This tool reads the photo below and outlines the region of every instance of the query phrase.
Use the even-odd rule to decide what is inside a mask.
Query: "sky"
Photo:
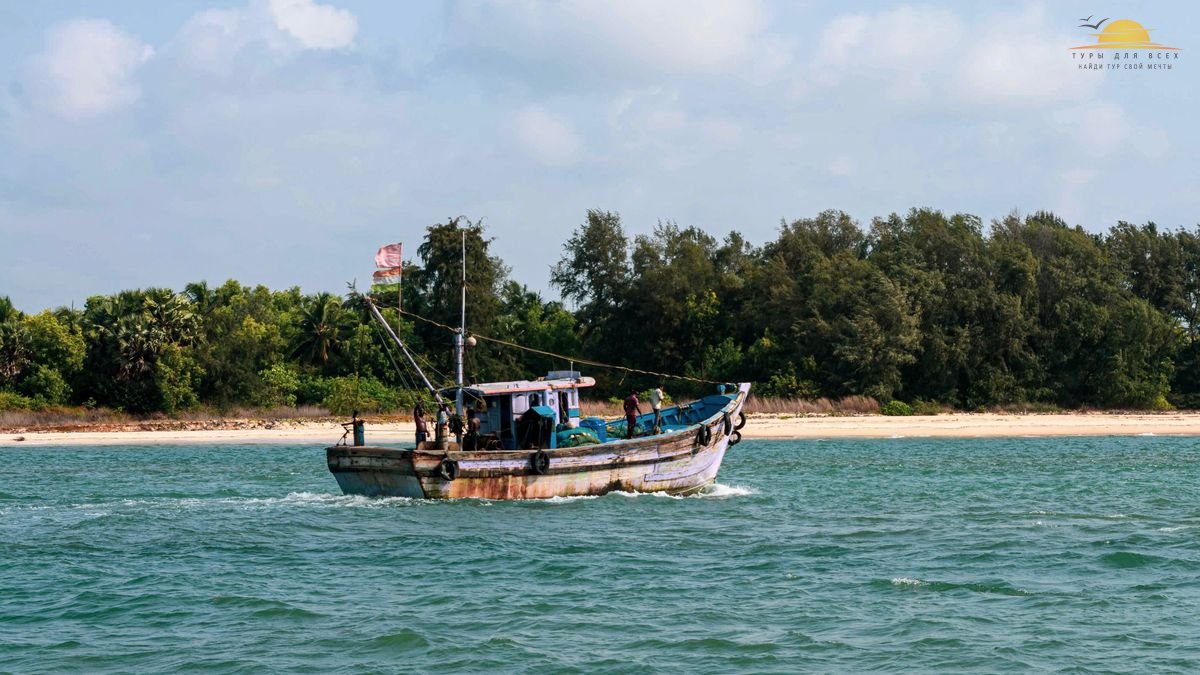
[[[1200,3],[868,3],[705,0],[473,0],[469,2],[315,0],[63,0],[47,3],[0,0],[0,291],[24,311],[82,303],[91,295],[207,280],[341,292],[348,281],[369,279],[377,246],[400,240],[412,258],[427,226],[458,215],[482,221],[515,280],[556,299],[548,273],[590,207],[619,212],[629,235],[649,233],[660,220],[701,228],[720,239],[735,229],[757,246],[776,238],[780,223],[840,208],[867,226],[872,218],[923,206],[992,219],[1047,209],[1095,233],[1124,221],[1190,229],[1200,223],[1200,134],[1194,121],[1200,102]],[[1078,27],[1088,17],[1137,20],[1158,44],[1181,48],[1172,61],[1102,62],[1117,69],[1082,71],[1069,48],[1096,42],[1096,30]]]

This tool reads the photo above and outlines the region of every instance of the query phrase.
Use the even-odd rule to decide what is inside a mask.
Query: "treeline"
[[[1048,213],[1008,217],[985,228],[978,217],[917,209],[861,225],[835,210],[782,225],[775,240],[756,247],[734,231],[721,241],[700,230],[661,222],[651,234],[628,237],[617,213],[591,211],[569,240],[549,279],[570,307],[515,284],[480,224],[458,219],[427,228],[416,259],[406,263],[401,315],[394,287],[374,295],[387,320],[412,346],[436,386],[451,383],[453,374],[450,327],[458,324],[462,233],[466,233],[468,328],[478,339],[467,355],[467,377],[481,381],[525,378],[572,366],[571,360],[518,349],[513,346],[707,380],[755,382],[758,395],[807,398],[865,395],[884,401],[930,402],[966,409],[1023,403],[1154,409],[1200,406],[1200,234],[1121,222],[1105,234],[1091,234]],[[83,308],[24,314],[0,297],[0,408],[84,405],[144,413],[207,407],[319,405],[337,412],[406,407],[420,385],[370,320],[360,298],[252,288],[230,281],[217,288],[194,282],[182,290],[148,289],[90,298]],[[598,396],[652,385],[657,377],[577,365],[598,379]],[[668,379],[668,390],[679,395],[706,392],[708,385]]]

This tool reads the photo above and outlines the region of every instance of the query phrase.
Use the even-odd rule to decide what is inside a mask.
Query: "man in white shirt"
[[[664,394],[661,383],[650,393],[650,400],[652,408],[654,412],[654,423],[655,433],[661,433],[662,419],[661,411]]]

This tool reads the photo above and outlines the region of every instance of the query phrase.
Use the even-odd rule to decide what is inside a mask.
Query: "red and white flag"
[[[398,267],[380,270],[373,273],[372,283],[375,285],[384,285],[397,284],[401,283],[402,275],[402,268]]]
[[[383,269],[390,269],[402,267],[402,243],[387,244],[379,249],[375,257],[375,262],[377,267]]]

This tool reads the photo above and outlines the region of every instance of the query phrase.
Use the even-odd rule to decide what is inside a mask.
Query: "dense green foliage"
[[[943,404],[966,409],[1015,403],[1156,409],[1200,406],[1200,234],[1120,223],[1104,235],[1090,234],[1047,213],[1004,218],[987,228],[974,216],[919,209],[874,220],[866,229],[836,210],[781,225],[777,238],[756,248],[735,232],[720,240],[700,230],[662,222],[650,234],[628,237],[617,214],[593,209],[569,240],[549,279],[575,311],[512,282],[480,224],[457,218],[428,228],[415,260],[406,264],[403,309],[449,327],[459,323],[463,244],[465,234],[468,324],[480,342],[468,351],[466,375],[475,380],[517,379],[571,366],[571,361],[513,348],[502,341],[544,351],[710,380],[752,380],[760,395],[811,398],[861,394],[876,397],[894,414]],[[70,405],[103,406],[136,413],[173,412],[195,407],[319,405],[338,413],[400,410],[412,404],[422,385],[367,314],[361,298],[247,287],[231,280],[216,288],[194,282],[180,292],[154,288],[89,298],[84,307],[23,314],[0,296],[0,409]],[[375,295],[388,323],[408,342],[437,387],[453,380],[452,336],[445,327],[397,313],[395,290]],[[600,397],[646,388],[658,378],[585,367],[599,380]],[[677,396],[707,390],[708,386],[673,380],[667,387]]]

